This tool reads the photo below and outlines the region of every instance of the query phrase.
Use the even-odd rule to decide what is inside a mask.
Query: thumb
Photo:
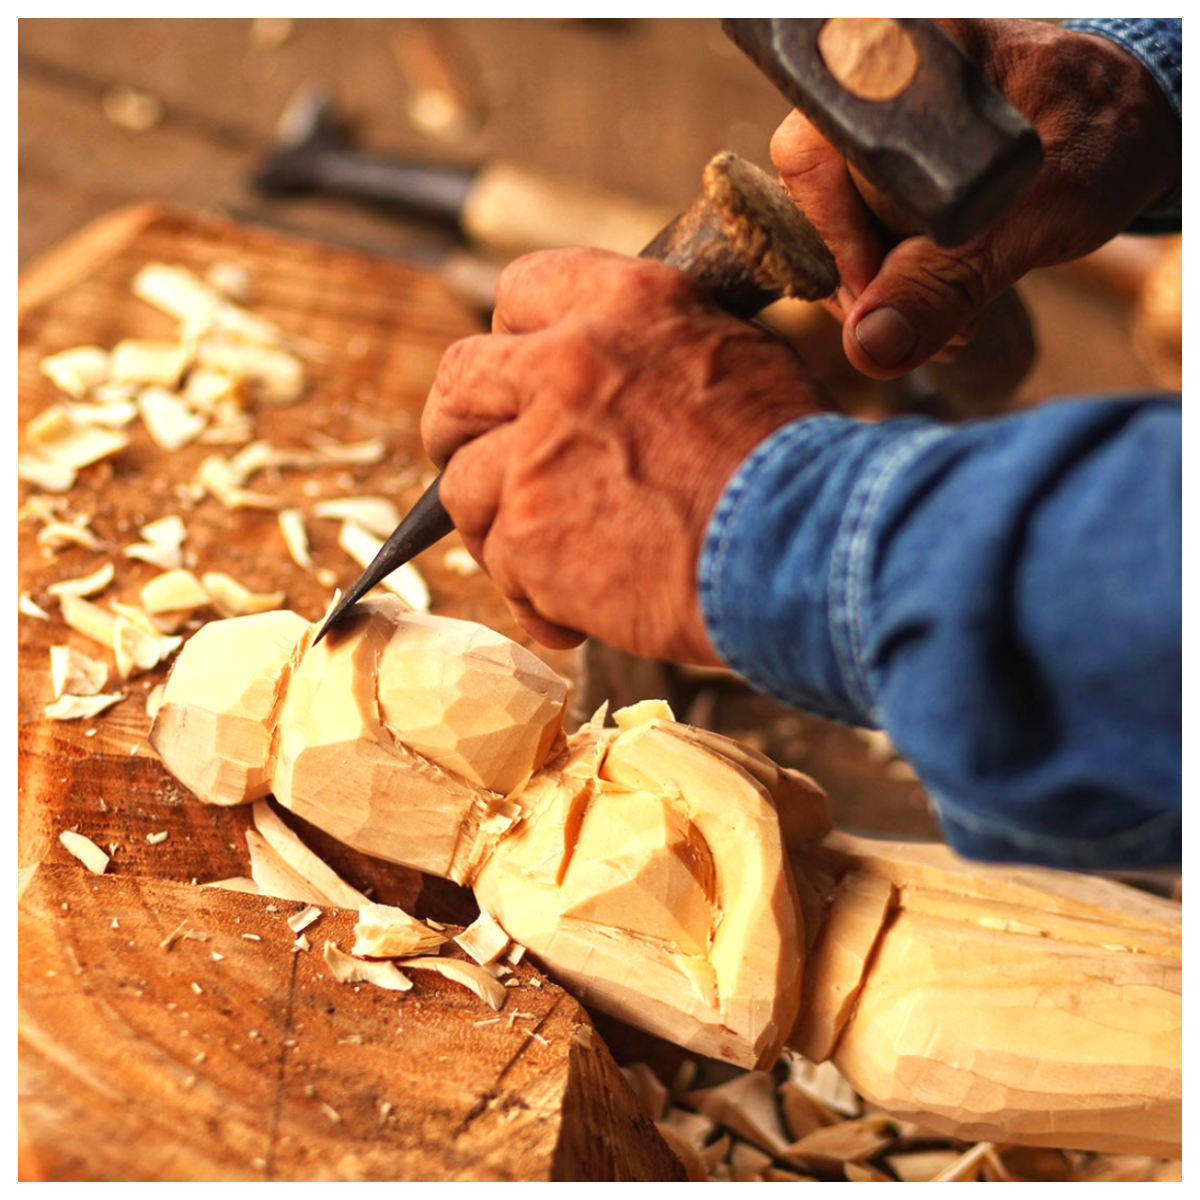
[[[878,272],[847,315],[844,327],[844,346],[847,357],[855,368],[872,378],[891,379],[917,368],[960,336],[968,336],[982,309],[1018,277],[999,270],[983,239],[955,248],[941,247],[923,235],[902,241],[886,256]]]

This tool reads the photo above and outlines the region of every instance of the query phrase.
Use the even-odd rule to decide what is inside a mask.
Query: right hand
[[[1038,176],[1008,212],[987,231],[964,245],[946,249],[923,235],[904,239],[889,250],[885,233],[856,190],[843,158],[800,113],[794,112],[778,127],[770,151],[787,189],[833,250],[843,282],[831,306],[844,325],[844,348],[850,362],[865,375],[880,379],[897,378],[935,356],[949,357],[969,339],[980,310],[1033,268],[1080,258],[1109,240],[1177,182],[1181,168],[1181,125],[1155,80],[1136,59],[1108,40],[1031,20],[963,20],[939,22],[1036,129],[1046,155]]]

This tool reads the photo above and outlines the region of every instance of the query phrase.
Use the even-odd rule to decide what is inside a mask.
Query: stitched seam
[[[828,597],[831,641],[846,688],[857,708],[879,720],[876,706],[872,703],[869,676],[865,663],[866,626],[865,613],[870,600],[868,568],[874,541],[871,535],[882,504],[897,475],[928,448],[950,436],[952,430],[941,428],[919,431],[885,448],[863,472],[852,494],[836,537],[831,562]]]

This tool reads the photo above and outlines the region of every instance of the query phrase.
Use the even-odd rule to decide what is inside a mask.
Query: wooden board
[[[55,723],[41,714],[51,697],[47,648],[62,641],[94,655],[97,647],[64,625],[47,586],[114,562],[117,580],[105,595],[132,601],[157,569],[120,556],[143,523],[177,511],[187,523],[186,558],[200,570],[225,570],[255,589],[286,589],[288,605],[312,620],[323,613],[332,592],[289,558],[273,512],[223,509],[213,498],[190,502],[180,490],[214,446],[193,445],[168,456],[138,426],[126,451],[84,470],[66,500],[72,512],[88,514],[103,549],[70,548],[48,558],[36,543],[37,521],[18,526],[19,587],[51,613],[51,621],[21,616],[18,640],[19,865],[42,864],[25,898],[21,944],[23,1127],[36,1160],[52,1178],[333,1177],[544,1178],[586,1166],[578,1150],[539,1159],[521,1139],[461,1140],[454,1151],[433,1137],[418,1158],[405,1158],[423,1139],[391,1141],[354,1167],[322,1154],[286,1153],[275,1134],[286,1095],[278,1049],[214,1067],[192,1091],[181,1090],[179,1063],[158,1053],[158,1026],[124,1012],[137,980],[172,974],[156,957],[158,942],[181,920],[203,918],[236,940],[237,921],[262,916],[266,901],[199,890],[194,884],[247,873],[246,812],[202,806],[170,777],[149,748],[145,696],[166,668],[133,679],[121,704],[95,720]],[[37,366],[48,353],[89,342],[107,348],[123,337],[172,337],[172,322],[131,295],[129,281],[142,264],[158,260],[199,269],[220,258],[245,264],[255,283],[250,307],[305,341],[312,388],[302,405],[261,412],[256,432],[278,446],[303,446],[316,433],[345,442],[382,437],[390,453],[378,466],[281,472],[252,482],[306,511],[316,500],[348,493],[390,495],[403,509],[417,498],[432,469],[419,449],[418,414],[446,344],[477,329],[429,273],[188,213],[143,207],[119,212],[36,266],[22,284],[19,350],[20,426],[57,398]],[[216,1011],[205,998],[207,947],[188,976],[169,985],[208,1021],[218,1042],[252,1026],[237,1014],[261,969],[276,1033],[283,1027],[279,1004],[317,1006],[312,988],[342,990],[280,944],[257,966],[238,959],[239,989]],[[472,1022],[492,1014],[474,997],[438,980],[404,1023],[453,1039],[476,1095],[509,1094],[513,1072],[537,1041],[501,1052],[478,1038]],[[462,924],[476,911],[466,891],[347,850],[307,829],[308,840],[348,878],[379,900]],[[485,575],[462,578],[445,567],[441,546],[419,559],[438,613],[481,621],[513,636],[519,634]],[[347,1035],[334,1000],[306,1041],[314,1071],[330,1073],[325,1103],[362,1108],[360,1099],[339,1092],[358,1071],[339,1039]],[[578,1119],[605,1124],[592,1087],[562,1051],[543,1115],[568,1096]],[[652,1128],[630,1136],[651,1158],[631,1168],[600,1152],[585,1169],[652,1179],[676,1169]],[[347,586],[359,569],[337,546],[336,521],[309,520],[313,559]],[[56,840],[63,829],[75,829],[113,853],[107,877],[87,876]],[[256,1136],[209,1144],[198,1134],[197,1095],[211,1118],[228,1105]],[[418,1071],[424,1049],[398,1043],[381,1050],[374,1069],[390,1078]],[[395,998],[371,996],[344,1001],[379,1023],[396,1017]],[[113,1073],[86,1059],[94,1048],[125,1043],[124,1056],[101,1061],[139,1064]],[[541,994],[581,1028],[587,1018],[549,983]],[[129,939],[104,934],[114,917],[140,931]],[[364,1109],[351,1142],[358,1146],[374,1119]],[[560,1111],[551,1146],[572,1134]],[[572,657],[558,654],[551,664],[569,674]],[[628,1102],[617,1084],[609,1109]],[[152,1125],[157,1149],[144,1149]]]

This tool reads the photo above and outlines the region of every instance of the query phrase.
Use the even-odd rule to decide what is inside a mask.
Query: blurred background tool
[[[413,216],[454,223],[474,242],[493,251],[513,255],[535,249],[587,245],[631,254],[648,240],[671,214],[622,196],[544,176],[510,163],[496,162],[474,167],[379,155],[355,149],[333,111],[329,94],[307,85],[293,96],[278,125],[279,144],[254,174],[255,186],[270,196],[319,191],[391,209]]]

